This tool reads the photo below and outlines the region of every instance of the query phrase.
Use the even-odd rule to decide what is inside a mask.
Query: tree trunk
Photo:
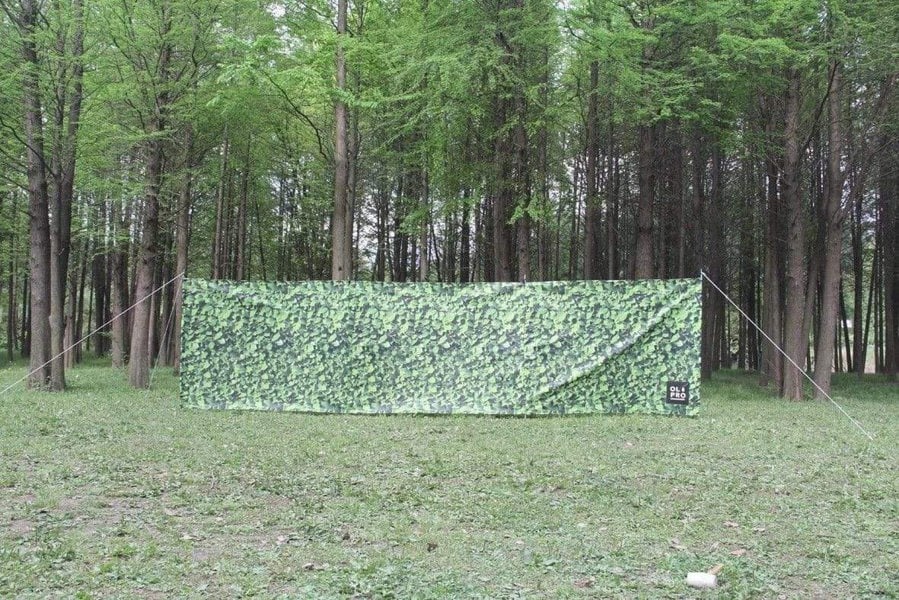
[[[237,218],[237,237],[236,244],[237,248],[236,265],[236,279],[240,281],[246,279],[248,266],[248,253],[247,249],[248,239],[247,230],[250,171],[251,166],[250,162],[251,150],[250,142],[248,141],[245,158],[243,172],[241,175],[241,187]]]
[[[884,349],[885,372],[892,381],[896,381],[899,369],[899,322],[896,315],[899,310],[899,264],[896,257],[899,252],[899,236],[896,231],[899,227],[899,142],[895,139],[886,138],[884,142],[885,150],[881,156],[880,179],[880,208],[882,252],[884,303],[884,324],[885,328]]]
[[[146,189],[143,222],[143,237],[137,266],[135,296],[136,305],[133,310],[131,339],[129,357],[129,384],[135,388],[149,388],[149,377],[151,364],[150,331],[152,315],[152,304],[150,296],[153,290],[158,248],[159,208],[159,195],[162,176],[163,144],[161,139],[153,138],[148,143],[147,190]],[[152,131],[159,132],[163,131],[163,122],[157,118]]]
[[[229,153],[230,145],[226,130],[222,153],[222,159],[219,182],[217,190],[216,215],[213,248],[212,256],[213,260],[212,273],[212,279],[222,279],[225,275],[225,222],[227,218],[226,212]]]
[[[639,130],[639,198],[636,225],[636,242],[634,266],[634,279],[647,279],[654,277],[653,252],[653,211],[655,178],[653,125],[640,125]]]
[[[572,204],[571,225],[570,229],[569,244],[568,279],[573,280],[577,279],[578,275],[578,236],[580,229],[580,222],[579,218],[580,212],[580,197],[579,199],[581,170],[580,163],[576,155],[573,167]]]
[[[348,154],[347,139],[348,131],[347,108],[343,100],[338,96],[335,102],[335,145],[334,158],[335,162],[334,209],[331,223],[332,251],[332,261],[331,278],[336,281],[348,280],[351,275],[350,257],[347,252],[348,245],[346,238],[348,234]],[[340,93],[346,89],[346,65],[344,47],[347,23],[347,0],[338,0],[337,23],[336,86]]]
[[[618,159],[614,138],[614,128],[611,116],[610,121],[609,160],[607,178],[607,197],[608,205],[606,218],[607,270],[607,278],[612,280],[620,278],[619,265],[618,231],[619,215]]]
[[[678,278],[687,278],[687,208],[683,190],[684,168],[684,151],[682,135],[677,131],[672,168],[672,197],[677,216],[676,243],[676,268],[675,273]]]
[[[102,241],[97,240],[94,245],[94,255],[91,266],[91,286],[94,292],[93,304],[96,316],[95,320],[98,327],[106,321],[108,310],[106,303],[106,296],[104,292],[108,285],[106,280],[107,270],[107,252],[100,252]],[[97,357],[103,356],[106,351],[106,338],[101,330],[94,338],[94,349]],[[72,309],[66,319],[72,321],[77,318],[77,313]],[[85,256],[82,267],[82,274],[86,271],[87,260]],[[69,326],[77,331],[77,327],[75,321]],[[105,221],[105,214],[100,213],[100,220]]]
[[[184,145],[185,149],[184,174],[179,196],[176,231],[176,261],[175,272],[176,278],[173,285],[173,327],[172,334],[173,344],[172,363],[175,373],[179,373],[181,352],[181,334],[183,310],[183,281],[188,265],[188,254],[190,231],[190,213],[192,194],[194,152],[194,142],[193,129],[189,124],[185,130],[185,136]]]
[[[470,247],[471,243],[470,218],[471,209],[470,202],[471,190],[466,187],[463,191],[462,216],[461,230],[459,268],[459,280],[463,283],[467,283],[471,281],[470,263]]]
[[[519,89],[515,101],[515,111],[516,125],[513,132],[513,141],[514,153],[513,157],[514,191],[518,204],[519,217],[517,223],[516,241],[518,274],[518,282],[532,281],[531,268],[530,249],[531,227],[530,207],[531,181],[528,160],[528,139],[526,127],[526,105],[523,93]]]
[[[799,171],[801,156],[799,134],[800,104],[800,75],[798,69],[789,69],[784,128],[784,149],[783,194],[787,227],[786,248],[787,259],[784,320],[784,351],[793,360],[784,362],[783,397],[793,400],[802,400],[803,387],[800,367],[805,359],[808,338],[803,339],[806,298],[807,269],[806,262],[806,227]]]
[[[28,383],[30,387],[38,389],[49,389],[51,385],[51,330],[50,326],[51,306],[51,252],[47,174],[45,170],[43,119],[38,73],[41,67],[34,40],[38,17],[38,7],[35,0],[22,0],[22,52],[26,67],[23,79],[24,125],[27,144],[26,150],[30,221],[29,263],[30,269],[30,361]]]
[[[421,222],[419,226],[419,264],[418,281],[425,282],[428,280],[429,272],[429,248],[428,231],[430,220],[430,184],[427,169],[427,161],[423,161],[421,173],[421,210],[423,214]]]
[[[18,223],[17,206],[18,194],[13,192],[11,206],[11,220],[12,230],[9,236],[8,273],[8,296],[6,322],[7,326],[6,333],[7,362],[13,362],[17,348],[17,340],[16,333],[18,329],[17,322],[17,298],[18,276],[17,237],[16,232]]]
[[[721,226],[721,206],[723,202],[722,165],[723,161],[718,144],[714,144],[712,149],[711,172],[711,202],[702,208],[703,222],[701,226],[708,235],[708,242],[703,249],[703,266],[709,278],[719,286],[724,287],[723,274],[723,254]],[[724,337],[723,301],[719,293],[707,281],[703,281],[701,365],[701,377],[705,379],[711,378],[713,370],[719,368],[721,362],[722,346],[727,345],[720,340]],[[698,187],[702,187],[701,178]]]
[[[820,230],[823,237],[824,248],[820,302],[821,306],[821,318],[815,353],[814,380],[816,384],[815,396],[819,398],[825,393],[830,393],[835,338],[837,331],[837,319],[839,311],[839,296],[841,272],[842,231],[845,214],[842,205],[844,174],[841,166],[843,141],[841,107],[842,103],[842,65],[837,61],[832,61],[832,74],[828,100],[829,119],[828,130],[827,190],[821,213],[823,219]]]
[[[853,260],[853,298],[854,302],[852,319],[853,327],[852,353],[853,361],[852,365],[854,372],[860,376],[864,374],[865,368],[866,347],[863,342],[864,330],[864,265],[863,236],[864,232],[863,213],[863,195],[859,193],[852,193],[852,212],[851,237]]]
[[[113,229],[117,236],[114,242],[111,273],[111,312],[112,316],[111,331],[111,361],[113,367],[122,368],[125,364],[130,318],[130,314],[122,312],[129,306],[128,257],[130,253],[128,237],[131,224],[130,208],[126,209],[124,214],[120,219],[119,212],[119,204],[118,200],[112,200],[110,215]]]
[[[774,342],[762,337],[759,382],[760,386],[767,386],[772,383],[777,390],[781,390],[783,378],[783,356],[774,344],[782,343],[782,316],[783,312],[781,286],[783,276],[781,244],[782,234],[782,203],[778,192],[779,170],[777,162],[769,156],[765,161],[766,185],[766,215],[763,305],[763,330]],[[766,137],[773,137],[775,121],[773,110],[771,111],[766,126]]]
[[[508,103],[502,96],[494,99],[494,130],[496,138],[494,144],[495,170],[492,201],[493,280],[503,282],[513,281],[513,273],[510,222],[512,215],[512,203],[514,196],[511,188],[513,174],[510,154],[514,151],[510,144],[509,135],[505,130],[509,119],[509,108]]]
[[[598,194],[599,143],[598,134],[598,90],[599,70],[598,61],[594,60],[590,64],[590,86],[588,100],[586,130],[586,179],[585,184],[586,194],[585,227],[584,278],[588,280],[600,278],[600,241],[599,237],[600,219],[600,210]]]

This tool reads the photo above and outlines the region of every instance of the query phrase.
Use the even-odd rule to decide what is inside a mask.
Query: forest
[[[4,360],[29,359],[31,388],[63,390],[68,369],[93,355],[111,361],[136,388],[147,387],[153,365],[179,366],[181,274],[198,278],[283,281],[323,279],[407,282],[528,282],[542,280],[680,278],[708,275],[765,333],[764,337],[706,280],[703,293],[702,376],[726,367],[756,371],[759,383],[792,400],[803,397],[803,369],[827,392],[833,371],[897,373],[899,246],[899,2],[883,0],[279,0],[0,0],[0,328]]]

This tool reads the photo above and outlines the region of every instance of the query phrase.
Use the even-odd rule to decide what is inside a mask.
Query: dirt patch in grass
[[[6,534],[7,534],[14,538],[19,537],[25,537],[34,532],[35,528],[34,524],[30,520],[24,519],[15,519],[6,524]]]

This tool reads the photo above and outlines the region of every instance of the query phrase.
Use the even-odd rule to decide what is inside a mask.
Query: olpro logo
[[[667,385],[666,403],[673,404],[680,404],[684,405],[689,403],[689,382],[677,381],[669,381]]]

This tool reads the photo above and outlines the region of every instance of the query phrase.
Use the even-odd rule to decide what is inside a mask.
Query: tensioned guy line
[[[161,359],[164,348],[163,341],[166,341],[171,334],[171,326],[176,312],[173,308],[170,312],[169,317],[164,328],[161,333],[161,340],[159,344],[159,350],[151,367],[149,374],[149,378],[148,387],[152,387],[154,375]]]
[[[730,304],[734,306],[745,319],[760,333],[798,370],[804,375],[821,394],[825,397],[871,441],[875,441],[873,435],[869,432],[823,389],[815,382],[813,378],[788,355],[762,328],[707,275],[704,271],[700,271],[702,277],[712,285]]]
[[[96,333],[123,316],[145,301],[149,299],[175,281],[184,276],[185,272],[182,271],[155,289],[143,298],[139,299],[131,305],[66,348],[58,354],[3,389],[0,393],[1,397],[18,385],[54,361],[61,357]]]

